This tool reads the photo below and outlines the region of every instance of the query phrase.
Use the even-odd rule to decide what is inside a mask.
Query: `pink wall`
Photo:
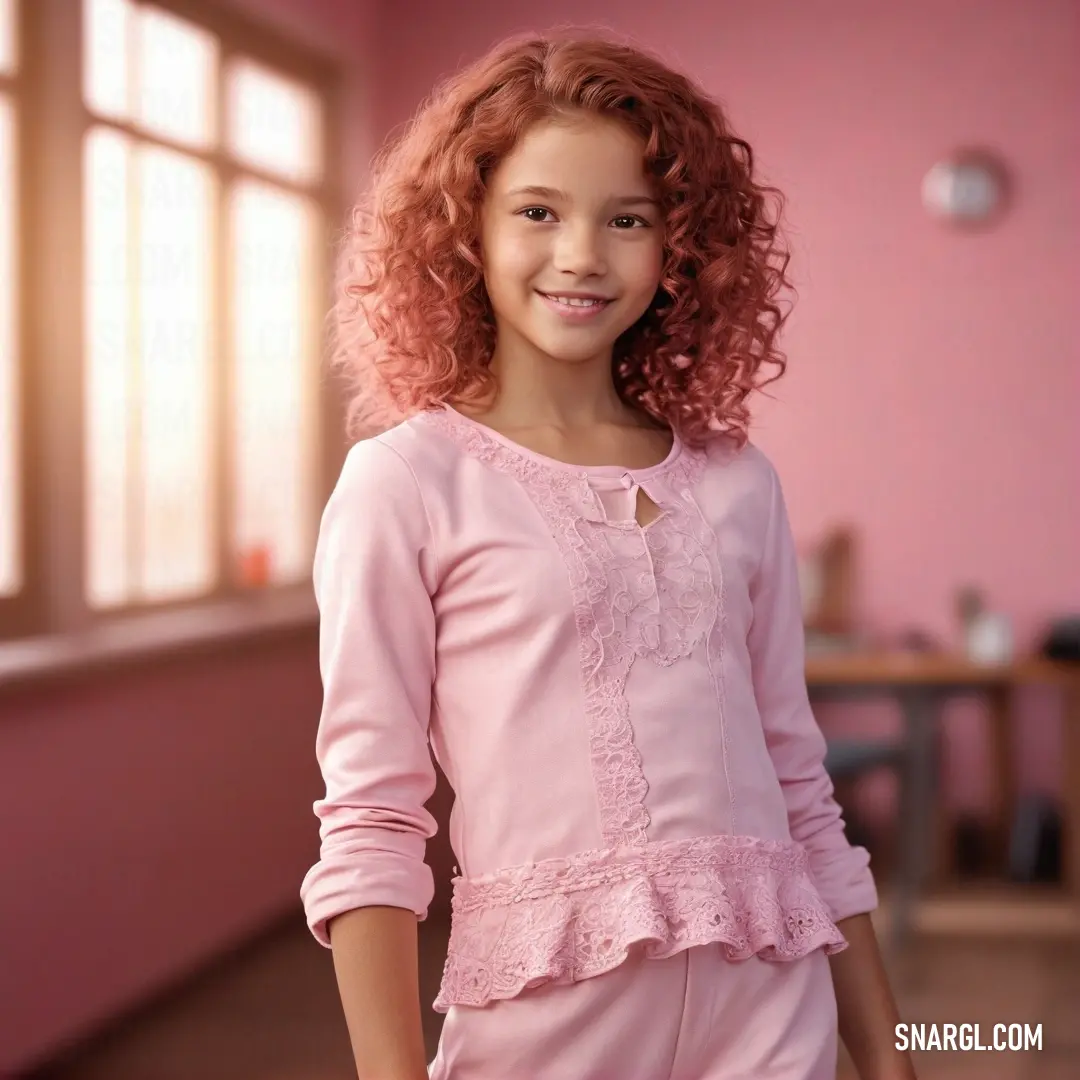
[[[1080,529],[1074,479],[1080,448],[1077,342],[1070,319],[1078,282],[1075,205],[1078,176],[1077,52],[1080,13],[1070,1],[913,0],[889,10],[848,0],[811,5],[773,0],[750,5],[548,2],[541,24],[522,0],[474,0],[467,6],[403,0],[373,8],[366,0],[234,0],[349,61],[347,167],[357,180],[380,134],[407,118],[434,79],[512,29],[606,19],[694,71],[725,100],[773,179],[789,190],[801,297],[786,340],[793,367],[756,435],[783,471],[797,531],[808,537],[841,516],[857,524],[862,535],[863,610],[869,625],[889,631],[913,622],[947,634],[951,590],[963,579],[974,579],[1029,632],[1051,609],[1080,606]],[[138,999],[295,905],[299,879],[316,849],[310,802],[319,789],[311,745],[319,695],[313,641],[298,641],[135,674],[118,674],[0,697],[0,976],[0,1076]],[[930,224],[918,207],[918,186],[925,168],[956,143],[975,139],[995,144],[1019,168],[1020,203],[1003,228],[982,238],[956,238]],[[960,712],[950,727],[955,798],[978,802],[978,716]],[[1021,750],[1027,779],[1052,786],[1053,728],[1036,714],[1025,725]]]
[[[210,656],[163,661],[81,677],[50,688],[32,685],[0,695],[0,860],[4,884],[0,898],[0,1079],[187,975],[207,961],[285,916],[301,922],[299,882],[318,854],[317,824],[310,807],[322,788],[313,750],[321,694],[313,629],[256,645],[216,648]],[[428,857],[442,885],[435,907],[446,907],[451,856],[437,843]],[[449,810],[445,784],[430,805],[442,820]]]
[[[220,652],[213,660],[189,660],[79,679],[60,687],[8,690],[0,700],[0,854],[5,884],[0,899],[0,1075],[68,1036],[83,1032],[296,906],[299,883],[317,848],[309,807],[319,785],[311,747],[320,694],[313,632],[302,640]]]

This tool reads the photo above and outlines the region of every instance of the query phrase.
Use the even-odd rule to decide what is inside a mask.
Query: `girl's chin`
[[[586,342],[582,341],[572,342],[553,340],[548,335],[539,335],[530,339],[534,347],[542,354],[559,363],[579,365],[587,365],[594,362],[609,364],[614,343],[606,337]]]

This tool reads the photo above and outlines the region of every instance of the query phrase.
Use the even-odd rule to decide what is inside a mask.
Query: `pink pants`
[[[695,947],[659,961],[635,954],[616,970],[571,985],[545,985],[483,1008],[453,1007],[447,1013],[436,1059],[429,1068],[431,1080],[835,1080],[837,1065],[837,1013],[828,959],[821,950],[796,962],[778,963],[753,959],[740,963],[726,962],[717,946]]]

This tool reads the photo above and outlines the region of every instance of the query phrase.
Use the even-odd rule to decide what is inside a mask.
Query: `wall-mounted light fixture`
[[[934,216],[956,225],[984,227],[996,223],[1004,214],[1010,201],[1011,189],[1008,172],[1000,158],[986,150],[968,149],[959,151],[934,165],[924,177],[922,188],[923,206]]]

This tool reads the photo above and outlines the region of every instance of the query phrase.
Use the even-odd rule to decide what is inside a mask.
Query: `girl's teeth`
[[[576,298],[572,298],[550,297],[557,302],[569,306],[588,307],[600,305],[605,301],[599,300]]]

